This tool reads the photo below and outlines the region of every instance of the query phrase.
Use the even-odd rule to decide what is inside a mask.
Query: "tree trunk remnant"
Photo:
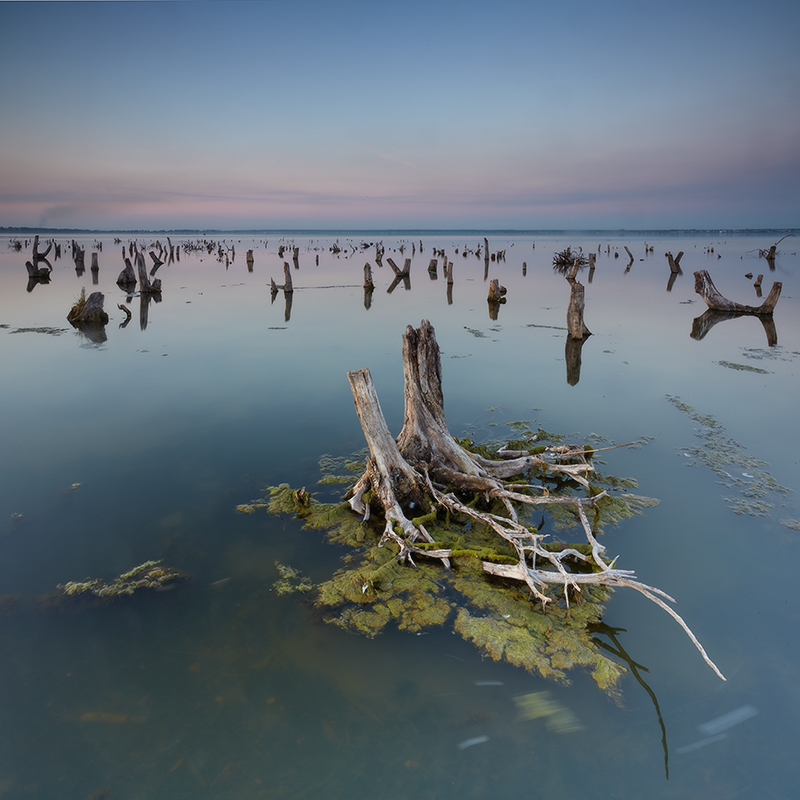
[[[669,250],[666,254],[668,261],[671,273],[676,274],[681,274],[680,261],[684,254],[681,250],[675,258]]]
[[[371,269],[371,265],[367,262],[364,267],[364,279],[363,288],[370,291],[374,290],[374,283]]]
[[[634,258],[631,252],[627,246],[623,246],[626,251],[629,257],[629,262],[626,269],[630,269],[634,262]]]
[[[391,257],[386,260],[397,278],[404,278],[409,277],[410,273],[411,259],[405,259],[404,266],[402,270],[398,267]]]
[[[583,316],[585,305],[585,288],[576,278],[579,264],[577,258],[566,278],[571,287],[570,299],[567,311],[567,325],[569,338],[580,340],[590,337],[591,333],[585,325]]]
[[[604,559],[605,549],[596,539],[585,511],[606,495],[605,491],[585,498],[570,495],[536,496],[522,491],[531,485],[504,482],[535,467],[563,475],[590,489],[586,475],[592,471],[581,447],[561,446],[548,448],[540,455],[525,451],[508,460],[490,460],[464,449],[450,434],[445,420],[440,351],[432,324],[424,319],[418,329],[408,326],[403,337],[403,362],[405,386],[404,425],[398,438],[393,439],[384,418],[368,368],[348,373],[356,410],[370,450],[364,474],[346,496],[352,509],[366,519],[371,515],[371,504],[383,512],[384,524],[381,546],[390,540],[399,546],[399,558],[413,565],[413,556],[439,559],[449,569],[452,549],[433,549],[415,544],[420,540],[433,542],[419,516],[412,520],[407,510],[414,508],[425,516],[439,509],[464,516],[492,531],[511,545],[519,561],[513,564],[481,560],[481,568],[488,574],[523,582],[544,606],[554,599],[543,592],[548,585],[560,585],[569,604],[569,590],[579,593],[583,584],[632,587],[668,612],[680,624],[711,668],[725,680],[686,624],[663,600],[675,601],[660,590],[640,582],[632,571],[619,569]],[[514,503],[532,505],[563,503],[572,505],[586,534],[589,556],[570,548],[568,554],[591,565],[591,572],[568,572],[562,562],[567,551],[553,552],[541,544],[546,537],[520,521]],[[493,500],[500,502],[506,513],[480,510]]]
[[[160,257],[156,255],[154,251],[150,251],[149,254],[153,261],[153,265],[150,271],[150,277],[153,277],[160,266],[162,266],[164,262]]]
[[[507,288],[499,284],[499,279],[493,279],[490,284],[488,296],[488,301],[491,303],[498,303],[505,302],[505,296],[507,292]]]
[[[140,293],[147,294],[161,294],[161,280],[156,278],[151,282],[148,276],[143,252],[136,250],[136,260],[139,279],[139,287]]]
[[[77,327],[84,325],[104,325],[108,323],[108,315],[104,310],[104,295],[100,292],[94,292],[87,297],[85,295],[85,290],[82,289],[81,296],[70,311],[67,317],[68,321]]]
[[[79,244],[74,240],[72,240],[72,248],[73,260],[77,269],[82,273],[85,268],[84,260],[85,256],[85,248],[81,248]]]
[[[498,279],[493,279],[490,284],[488,299],[489,315],[491,320],[496,321],[498,318],[500,305],[506,302],[505,294],[507,293],[506,287],[501,286]]]
[[[703,299],[710,309],[722,311],[769,315],[773,312],[781,293],[782,287],[782,282],[775,282],[768,296],[762,304],[758,307],[736,303],[725,298],[716,288],[709,274],[705,269],[694,273],[695,281],[695,290]]]
[[[123,247],[123,259],[126,267],[120,272],[116,282],[121,288],[132,289],[136,284],[136,276],[130,260],[124,256],[125,251]]]
[[[284,283],[283,290],[285,295],[292,294],[293,292],[293,287],[291,274],[291,270],[288,262],[284,262]]]
[[[40,261],[44,261],[51,270],[52,268],[47,258],[47,257],[54,244],[51,241],[44,253],[40,253],[38,248],[39,246],[39,235],[36,234],[33,241],[32,250],[32,266],[38,269],[38,265]]]

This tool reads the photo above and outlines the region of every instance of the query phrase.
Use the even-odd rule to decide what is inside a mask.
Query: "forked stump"
[[[719,293],[707,271],[702,270],[694,273],[695,281],[695,290],[703,299],[710,309],[721,311],[765,315],[772,314],[780,296],[782,287],[782,282],[775,282],[768,296],[762,304],[758,307],[736,303],[729,300]]]

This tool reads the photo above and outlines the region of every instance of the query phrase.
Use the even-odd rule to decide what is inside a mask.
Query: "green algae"
[[[23,327],[8,331],[10,334],[27,333],[42,333],[42,334],[58,336],[67,331],[67,329],[44,326],[38,327]],[[7,326],[0,326],[1,327],[9,327]]]
[[[744,371],[762,374],[771,374],[769,371],[764,369],[728,361],[722,360],[717,363],[721,366],[738,371]]]
[[[312,582],[299,571],[276,560],[275,565],[281,578],[273,583],[273,589],[277,594],[282,596],[298,592],[306,592],[311,591],[314,587]]]
[[[342,565],[331,577],[313,586],[292,568],[279,565],[280,580],[273,586],[278,593],[302,592],[327,623],[372,638],[390,626],[414,633],[446,624],[490,658],[502,660],[553,681],[568,682],[570,672],[577,669],[590,673],[599,687],[613,697],[625,668],[607,656],[591,634],[592,627],[602,620],[603,605],[612,590],[586,585],[579,593],[570,588],[567,599],[559,585],[542,589],[551,600],[544,609],[521,583],[490,577],[482,568],[482,562],[515,564],[518,560],[512,546],[487,527],[466,516],[440,508],[433,510],[422,509],[413,522],[424,525],[434,542],[415,542],[414,566],[400,561],[399,548],[393,541],[378,546],[383,530],[383,519],[363,520],[346,502],[328,503],[318,501],[305,488],[295,489],[283,484],[268,488],[264,497],[236,507],[238,513],[253,513],[260,509],[297,518],[305,528],[325,531],[329,542],[351,548]],[[595,533],[635,514],[658,501],[619,492],[599,499],[594,514]],[[362,457],[344,459],[325,456],[320,461],[321,483],[341,482],[353,485],[365,466]],[[538,528],[524,517],[546,515],[554,527],[575,527],[579,522],[571,505],[556,503],[518,509],[522,520],[533,533]],[[578,486],[572,481],[545,471],[531,472],[519,480],[540,483],[550,494],[568,493]],[[515,427],[521,449],[529,448],[534,434],[551,442],[562,439],[522,422]],[[600,475],[591,493],[636,485],[634,480]],[[592,548],[584,541],[576,543],[544,542],[545,548],[557,553],[568,547],[589,556]],[[477,445],[465,438],[461,445],[494,459],[499,444]],[[438,559],[426,559],[425,550],[449,550],[451,569],[444,569]],[[498,500],[494,506],[479,497],[471,501],[483,511],[503,512]],[[585,571],[590,567],[573,559],[563,561],[567,569]]]
[[[65,597],[111,600],[127,597],[146,591],[162,591],[172,588],[178,583],[188,578],[187,574],[177,569],[162,565],[162,561],[147,561],[108,582],[98,579],[87,579],[83,581],[72,581],[57,587],[59,592]]]
[[[738,495],[721,497],[737,515],[769,516],[775,504],[767,498],[772,494],[786,495],[792,490],[779,484],[767,469],[769,463],[751,455],[743,445],[729,437],[723,425],[714,416],[701,414],[675,396],[667,395],[667,400],[696,424],[695,434],[702,444],[681,448],[680,453],[688,459],[687,466],[694,466],[701,464],[715,472],[720,479],[718,483],[726,488],[738,490]]]

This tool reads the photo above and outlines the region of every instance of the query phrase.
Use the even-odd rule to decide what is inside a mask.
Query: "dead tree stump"
[[[123,259],[125,264],[125,268],[120,273],[116,281],[117,285],[124,289],[131,289],[135,287],[136,283],[136,276],[132,265],[130,259],[124,256],[125,251],[123,247]]]
[[[681,250],[675,258],[669,250],[666,254],[668,261],[671,273],[676,274],[681,273],[680,262],[681,259],[684,254]]]
[[[640,582],[631,571],[618,569],[604,558],[605,549],[596,539],[586,512],[607,493],[592,493],[587,477],[593,468],[584,457],[584,450],[563,446],[544,448],[542,453],[515,452],[513,459],[491,460],[465,449],[448,431],[445,418],[440,351],[432,324],[424,319],[418,329],[408,326],[403,337],[403,356],[405,408],[403,429],[395,440],[388,430],[368,368],[348,373],[355,406],[369,449],[365,471],[346,496],[352,509],[367,519],[372,507],[383,512],[384,526],[379,546],[392,541],[398,546],[398,558],[413,565],[413,557],[440,559],[448,569],[456,553],[446,547],[419,546],[419,540],[436,545],[421,519],[439,511],[465,516],[471,525],[482,526],[505,541],[516,553],[506,561],[480,560],[482,571],[502,578],[521,581],[543,605],[554,599],[545,592],[548,585],[560,586],[569,604],[569,590],[580,592],[582,586],[632,587],[668,612],[681,625],[712,669],[723,677],[684,622],[661,598],[672,600],[661,591]],[[562,562],[565,554],[545,547],[541,533],[523,523],[514,504],[541,505],[556,502],[573,506],[587,537],[587,555],[569,547],[570,554],[585,562],[588,570],[567,572]],[[589,497],[564,496],[537,496],[526,491],[532,486],[505,481],[536,468],[560,474],[583,485],[591,493]]]
[[[738,303],[728,300],[716,288],[709,274],[705,269],[694,273],[695,281],[695,290],[703,299],[711,310],[764,315],[772,314],[780,296],[782,287],[782,282],[775,282],[768,296],[761,305],[757,307]]]
[[[293,286],[291,274],[291,270],[288,262],[284,262],[283,266],[284,268],[284,283],[283,288],[284,294],[293,294]]]
[[[571,287],[570,299],[567,311],[567,325],[569,338],[580,340],[590,337],[591,333],[584,323],[585,287],[577,280],[576,276],[579,265],[577,258],[566,278]]]
[[[90,325],[101,326],[108,323],[109,318],[103,307],[104,303],[104,295],[100,292],[94,292],[87,297],[82,289],[81,296],[71,309],[67,316],[68,321],[77,327],[84,325]]]
[[[156,278],[151,282],[148,275],[143,253],[137,250],[136,253],[136,260],[139,279],[139,287],[140,293],[147,294],[161,294],[161,280]]]

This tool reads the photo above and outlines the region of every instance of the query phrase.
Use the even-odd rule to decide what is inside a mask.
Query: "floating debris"
[[[727,734],[722,733],[717,735],[705,738],[691,744],[680,747],[675,750],[675,754],[683,754],[695,751],[713,743],[727,738]]]
[[[516,696],[514,700],[518,710],[518,716],[521,721],[530,721],[536,719],[544,718],[548,729],[560,734],[565,734],[582,730],[583,726],[573,712],[551,697],[549,691],[542,691]]]
[[[698,725],[698,730],[706,736],[713,736],[739,724],[755,716],[760,712],[752,705],[744,705],[726,714],[702,724]]]
[[[470,747],[490,741],[489,740],[489,736],[485,735],[481,735],[471,738],[467,739],[459,743],[456,747],[460,750],[464,750]]]

